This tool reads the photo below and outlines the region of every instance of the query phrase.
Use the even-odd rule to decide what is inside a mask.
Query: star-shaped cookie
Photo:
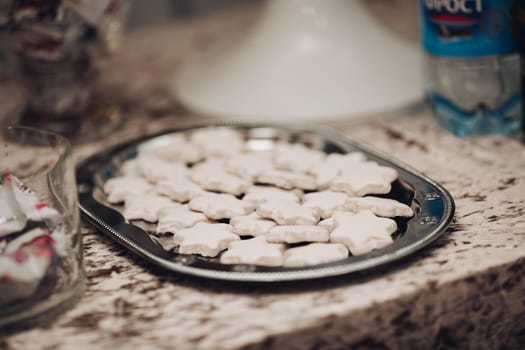
[[[191,174],[198,177],[201,176],[205,176],[211,173],[224,172],[225,163],[225,159],[221,157],[211,157],[201,162],[196,164],[192,167],[190,169]]]
[[[119,170],[121,175],[125,176],[140,177],[141,175],[137,167],[138,162],[138,158],[131,158],[133,159],[128,159],[122,162],[122,163]]]
[[[364,154],[360,152],[353,152],[345,154],[338,154],[336,153],[330,154],[319,164],[308,171],[315,177],[316,184],[318,189],[325,189],[329,187],[331,181],[341,174],[345,170],[351,169],[356,164],[365,162],[366,158]]]
[[[243,216],[235,217],[230,220],[230,224],[232,225],[232,231],[237,234],[241,236],[258,236],[263,235],[269,232],[276,224],[273,220],[267,219],[262,217],[255,212],[251,213],[251,214]]]
[[[334,219],[335,218],[332,217],[319,221],[317,225],[324,228],[325,229],[329,232],[330,232],[333,230],[335,223],[334,224]]]
[[[167,144],[155,147],[150,151],[159,158],[169,161],[181,162],[190,164],[198,162],[204,158],[204,154],[201,147],[188,141],[182,134],[176,134],[172,135],[165,135],[168,139],[162,140],[168,142]]]
[[[207,157],[211,156],[226,157],[244,150],[245,144],[242,135],[237,131],[233,129],[225,127],[211,127],[193,131],[190,136],[190,141],[201,147]]]
[[[316,186],[315,179],[310,175],[305,174],[286,170],[267,170],[258,175],[255,182],[272,185],[285,189],[290,190],[296,188],[307,190],[315,190]]]
[[[268,186],[261,186],[257,185],[249,188],[244,195],[243,200],[258,205],[265,201],[272,199],[287,200],[293,201],[300,204],[300,199],[304,193],[300,190],[286,190],[279,188]]]
[[[189,201],[194,198],[205,193],[206,192],[200,186],[189,180],[185,176],[180,178],[176,178],[164,180],[159,181],[155,186],[156,191],[158,194],[166,196],[175,201],[182,203]]]
[[[345,259],[348,257],[348,250],[345,245],[338,243],[312,243],[307,245],[288,249],[284,254],[284,261],[283,265],[286,267],[292,267],[309,266],[332,262],[335,261]]]
[[[370,211],[362,211],[356,214],[348,213],[337,213],[334,217],[335,227],[330,234],[330,241],[334,243],[340,243],[345,244],[353,255],[360,255],[365,254],[375,249],[379,249],[394,243],[391,234],[397,230],[397,225],[395,221],[391,219],[378,217]]]
[[[267,170],[270,170],[274,168],[271,152],[256,151],[258,152],[241,153],[232,155],[226,162],[225,168],[227,172],[238,176],[248,180],[252,181],[261,173]]]
[[[314,192],[310,193],[304,195],[303,200],[303,206],[307,207],[312,208],[318,211],[320,215],[323,219],[331,217],[336,210],[343,207],[348,198],[346,194],[341,192],[325,191],[318,192]]]
[[[203,256],[214,257],[229,246],[231,242],[235,241],[240,239],[239,236],[231,232],[231,226],[228,224],[223,224],[217,223],[213,224],[201,222],[190,228],[179,230],[173,237],[175,243],[179,248],[178,250],[180,254],[199,254]]]
[[[190,210],[187,205],[181,205],[161,209],[157,212],[158,216],[157,233],[166,233],[168,232],[175,233],[179,230],[191,227],[195,225],[199,222],[204,222],[209,219],[202,213]]]
[[[216,192],[229,193],[237,196],[243,194],[250,185],[251,183],[245,179],[226,172],[225,170],[224,159],[212,158],[196,165],[192,169],[189,176],[191,180],[197,184],[203,189]]]
[[[152,155],[144,155],[137,158],[137,171],[149,182],[154,184],[161,180],[173,178],[179,178],[186,175],[188,171],[187,164],[167,161],[156,157]]]
[[[273,243],[268,243],[263,236],[250,239],[232,242],[229,247],[228,250],[221,255],[220,262],[224,264],[248,264],[266,266],[281,266],[283,262],[283,252],[285,248],[285,244]]]
[[[172,201],[168,198],[154,194],[137,194],[126,196],[123,215],[128,221],[135,220],[142,220],[153,223],[158,221],[158,213],[161,209],[169,207],[177,207],[181,205]]]
[[[302,242],[326,242],[330,239],[329,232],[321,226],[299,225],[283,225],[274,227],[265,235],[267,242],[299,243]]]
[[[250,203],[242,201],[229,194],[222,194],[208,193],[201,196],[196,197],[189,202],[190,209],[204,213],[208,218],[216,220],[228,219],[249,214],[254,210],[255,206]]]
[[[145,194],[152,190],[152,185],[142,178],[133,176],[119,176],[108,179],[103,186],[104,193],[106,193],[108,202],[114,204],[118,203],[123,202],[128,195],[136,195]]]
[[[391,191],[391,184],[397,177],[397,172],[392,168],[378,165],[377,163],[370,161],[368,162],[355,164],[352,168],[344,171],[337,177],[331,181],[330,190],[344,192],[351,196],[359,197],[369,194],[385,194]]]
[[[257,209],[257,213],[263,217],[272,219],[280,225],[315,225],[319,219],[319,215],[317,210],[302,206],[293,201],[272,199],[260,204]]]
[[[275,146],[274,153],[274,161],[276,169],[287,170],[301,173],[305,173],[312,168],[316,167],[324,160],[325,156],[323,152],[309,148],[301,144],[280,143]]]
[[[246,180],[235,175],[229,174],[225,172],[220,172],[216,173],[202,174],[198,176],[194,174],[191,175],[191,179],[205,190],[219,192],[232,194],[236,196],[243,194],[250,185]]]
[[[398,216],[403,217],[412,217],[414,213],[412,209],[407,205],[392,199],[369,196],[367,197],[348,198],[345,204],[345,209],[355,212],[363,210],[371,210],[375,215],[383,217],[394,217]]]

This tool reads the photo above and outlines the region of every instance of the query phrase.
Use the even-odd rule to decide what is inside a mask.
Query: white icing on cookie
[[[201,148],[197,145],[189,142],[183,138],[172,139],[169,144],[157,147],[152,150],[152,153],[159,158],[168,161],[172,161],[186,163],[196,163],[204,158],[204,154]]]
[[[272,219],[280,225],[315,225],[319,219],[319,215],[317,210],[302,206],[293,201],[281,200],[269,200],[260,204],[257,209],[257,213],[263,217]]]
[[[226,162],[226,171],[238,176],[252,181],[261,173],[267,170],[270,170],[274,168],[273,164],[272,155],[270,152],[266,152],[258,151],[260,152],[241,153],[232,155]]]
[[[356,164],[351,170],[345,171],[331,182],[330,189],[334,191],[339,191],[344,192],[352,196],[358,197],[370,194],[385,194],[391,191],[391,184],[397,177],[397,172],[392,168],[381,166],[374,162],[364,162],[366,163]]]
[[[331,217],[320,221],[317,225],[324,228],[325,229],[329,232],[331,232],[333,229],[335,225],[334,219],[335,218]]]
[[[205,191],[198,185],[184,177],[178,178],[163,180],[159,181],[155,186],[156,191],[158,194],[166,196],[175,201],[183,203],[188,201],[196,197],[205,193]]]
[[[396,222],[391,219],[378,217],[370,211],[363,211],[356,214],[346,213],[338,213],[334,216],[335,228],[330,234],[330,242],[345,244],[353,255],[360,255],[365,254],[375,249],[379,249],[394,243],[391,234],[395,232],[397,228]]]
[[[148,181],[154,184],[162,180],[184,177],[187,173],[188,169],[184,163],[168,162],[170,161],[163,160],[152,155],[145,155],[138,158],[136,167],[139,173]]]
[[[211,191],[229,193],[238,196],[245,192],[251,183],[244,179],[234,175],[230,174],[225,171],[225,159],[221,158],[210,158],[203,162],[195,165],[192,169],[189,176],[191,180],[199,185],[203,189]]]
[[[206,176],[211,173],[225,172],[225,159],[220,157],[212,157],[194,165],[190,169],[190,174],[197,176]]]
[[[309,175],[290,171],[282,170],[269,170],[262,172],[258,177],[257,175],[256,181],[263,184],[267,184],[274,185],[281,188],[291,190],[289,189],[297,188],[307,190],[312,190],[316,189],[315,179]]]
[[[108,202],[113,204],[123,202],[128,195],[139,195],[149,193],[152,189],[152,185],[142,178],[138,177],[126,176],[118,176],[108,179],[104,184],[103,189],[107,197]]]
[[[242,135],[237,131],[233,129],[225,127],[210,127],[193,131],[190,136],[190,141],[201,147],[201,148],[207,156],[213,156],[226,157],[239,152],[243,150],[245,145]]]
[[[319,164],[324,160],[325,156],[323,152],[309,148],[301,144],[279,143],[274,150],[274,163],[276,168],[282,170],[287,170],[301,173],[305,173]]]
[[[232,242],[229,247],[228,250],[221,255],[220,262],[224,264],[247,264],[265,266],[281,266],[283,262],[283,252],[285,248],[285,244],[268,243],[264,237],[254,237],[256,238]]]
[[[203,256],[214,257],[229,246],[231,242],[235,241],[240,239],[239,236],[231,232],[231,226],[228,224],[215,223],[213,224],[201,222],[190,228],[179,230],[173,237],[175,244],[179,247],[178,252],[181,254],[199,254]]]
[[[296,243],[305,242],[326,242],[330,239],[329,232],[322,227],[318,226],[302,225],[284,225],[282,226],[277,226],[271,229],[265,236],[268,242]]]
[[[137,157],[132,159],[129,159],[124,161],[120,166],[120,173],[124,176],[140,177],[141,175],[137,167],[138,161]]]
[[[190,176],[191,180],[198,184],[201,188],[210,191],[226,193],[232,194],[238,196],[244,193],[251,184],[244,179],[234,175],[229,174],[225,172],[218,172],[214,173],[206,173],[208,174],[201,173],[197,174],[193,173]]]
[[[273,220],[264,218],[259,215],[255,212],[251,213],[251,214],[243,216],[235,217],[230,220],[230,224],[232,225],[232,231],[237,234],[241,236],[259,236],[268,233],[270,229],[277,225]]]
[[[257,186],[257,185],[249,188],[243,198],[243,200],[258,205],[265,201],[272,199],[287,200],[293,201],[300,204],[300,199],[304,193],[300,190],[286,190],[279,188],[268,186]]]
[[[284,254],[284,261],[283,265],[286,267],[294,267],[309,266],[332,262],[348,258],[348,250],[345,245],[337,243],[312,243],[307,245],[288,249]]]
[[[339,208],[343,207],[348,197],[345,193],[329,191],[322,191],[320,192],[316,192],[305,194],[303,198],[303,206],[307,207],[312,208],[318,211],[322,219],[331,217],[334,212]]]
[[[175,203],[168,198],[154,194],[135,194],[126,196],[123,215],[128,221],[135,220],[143,220],[149,222],[157,222],[159,209],[160,210],[167,207],[177,207],[181,204]]]
[[[398,216],[403,217],[412,217],[414,214],[413,210],[407,205],[392,199],[375,197],[368,197],[348,198],[345,204],[345,208],[351,211],[356,212],[363,210],[371,210],[375,215],[385,217],[394,217]]]
[[[366,158],[363,153],[357,152],[353,152],[345,154],[329,154],[321,163],[314,167],[310,168],[309,173],[315,177],[316,184],[318,189],[325,189],[329,187],[330,183],[344,171],[348,171],[356,164],[362,163],[366,161]]]
[[[374,197],[354,198],[348,197],[388,193],[391,189],[391,184],[398,176],[395,170],[367,160],[362,153],[328,154],[302,145],[264,140],[264,152],[259,144],[247,145],[240,132],[228,127],[213,127],[190,132],[171,135],[168,144],[163,141],[149,144],[139,150],[139,157],[123,162],[120,174],[134,175],[121,180],[107,181],[104,188],[110,202],[115,203],[125,200],[124,216],[129,220],[158,221],[157,233],[174,232],[173,245],[178,245],[180,254],[200,254],[206,256],[216,256],[230,245],[221,257],[221,262],[227,264],[247,264],[271,266],[308,266],[344,259],[348,256],[348,248],[356,256],[393,243],[391,235],[397,228],[394,221],[374,216],[413,216],[412,208],[393,200]],[[322,242],[291,248],[283,254],[286,245],[304,242]],[[223,220],[230,219],[230,224],[215,223],[209,220]],[[239,235],[256,237],[240,242]],[[303,191],[325,190],[303,195]],[[253,181],[269,186],[252,186]],[[186,206],[181,205],[172,201],[189,202]],[[241,200],[235,197],[244,195]]]
[[[206,222],[208,219],[204,214],[190,210],[187,205],[180,205],[161,209],[157,212],[158,216],[157,233],[166,233],[168,232],[175,233],[179,230],[191,227],[195,225],[199,222]]]
[[[169,144],[178,144],[188,142],[187,134],[183,132],[175,132],[173,133],[167,134],[156,137],[151,141],[139,145],[137,149],[139,154],[148,154],[155,150],[160,146],[163,146]]]
[[[203,212],[208,218],[216,220],[224,219],[228,219],[249,214],[255,209],[254,205],[240,200],[229,194],[222,194],[209,193],[192,199],[189,203],[189,207],[193,210]]]

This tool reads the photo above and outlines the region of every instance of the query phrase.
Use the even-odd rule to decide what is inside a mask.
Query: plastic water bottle
[[[465,136],[496,133],[509,134],[520,128],[521,120],[520,75],[520,62],[518,51],[516,8],[516,0],[419,0],[423,46],[426,52],[425,59],[425,68],[428,97],[438,121],[442,126],[459,136]]]

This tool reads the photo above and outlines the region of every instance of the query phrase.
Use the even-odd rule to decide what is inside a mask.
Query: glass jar
[[[80,298],[84,289],[85,281],[82,254],[82,246],[75,174],[70,142],[58,135],[30,128],[16,127],[0,128],[0,174],[2,181],[0,192],[0,234],[0,333],[47,322],[52,317],[74,305]]]
[[[10,124],[45,129],[64,135],[77,142],[102,138],[120,127],[124,120],[117,102],[111,94],[98,88],[97,82],[112,52],[116,50],[122,40],[125,19],[128,11],[128,1],[92,1],[88,0],[70,1],[31,1],[13,0],[2,6],[5,1],[0,1],[0,48],[16,58],[21,75],[22,85],[26,99],[24,108],[20,113],[11,115]]]

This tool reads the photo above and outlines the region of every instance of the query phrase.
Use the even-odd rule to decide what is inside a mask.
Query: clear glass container
[[[0,233],[0,333],[27,327],[47,321],[75,304],[83,293],[85,282],[82,253],[82,245],[75,175],[70,143],[64,138],[55,134],[28,128],[16,127],[0,128],[0,175],[3,179],[0,200],[4,213],[0,213],[0,225],[10,220],[10,213],[27,213],[28,209],[18,210],[8,208],[24,208],[20,199],[27,193],[31,193],[28,198],[33,201],[29,208],[45,208],[46,212],[39,212],[35,217],[30,214],[19,214],[25,219],[15,232],[6,234],[9,230]],[[45,227],[45,234],[41,235],[41,227]],[[39,235],[34,235],[35,227],[37,228]]]
[[[76,1],[8,1],[6,6],[0,5],[0,27],[1,49],[15,58],[26,100],[24,107],[18,114],[12,114],[9,123],[13,125],[33,127],[52,131],[66,136],[75,142],[81,142],[105,137],[123,124],[124,120],[117,102],[113,95],[97,86],[98,78],[101,77],[111,55],[119,45],[124,35],[124,24],[128,10],[128,1],[100,1],[80,0]]]

